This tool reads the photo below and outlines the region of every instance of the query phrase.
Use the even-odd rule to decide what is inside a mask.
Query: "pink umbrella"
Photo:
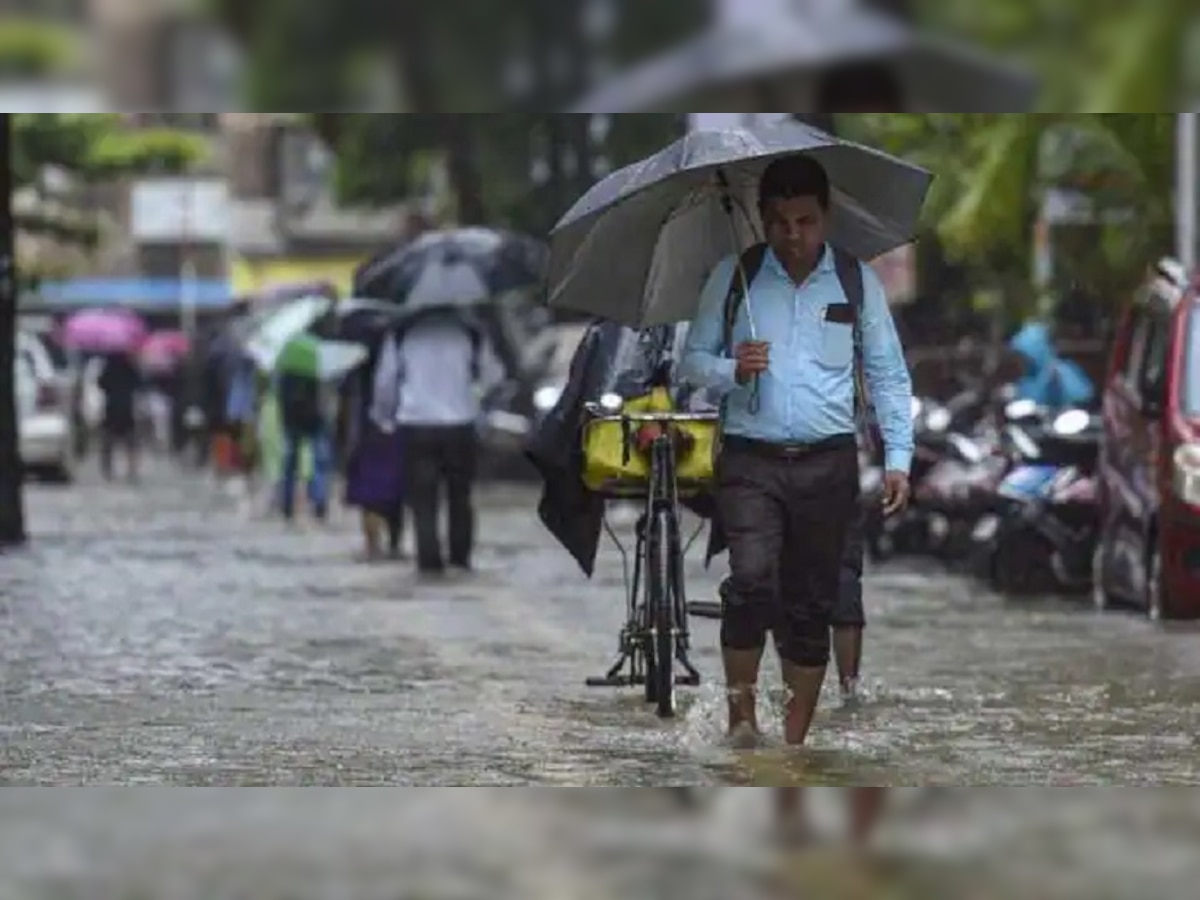
[[[62,342],[66,347],[80,351],[102,353],[129,352],[138,349],[146,337],[147,329],[142,319],[130,311],[122,309],[98,309],[82,311],[71,316],[63,326]]]
[[[179,359],[187,356],[191,350],[191,343],[187,335],[179,331],[158,331],[149,335],[141,346],[141,355],[152,358],[166,358]]]
[[[157,372],[170,371],[189,355],[192,343],[184,333],[177,331],[158,331],[149,335],[141,345],[139,353],[143,366]]]

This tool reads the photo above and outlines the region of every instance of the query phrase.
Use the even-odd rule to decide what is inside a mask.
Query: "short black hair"
[[[900,83],[893,69],[884,63],[866,61],[845,63],[828,68],[817,86],[816,112],[828,114],[846,112],[900,112],[903,106],[903,98]]]
[[[822,209],[828,209],[830,204],[830,182],[824,167],[813,157],[802,154],[793,154],[776,159],[769,164],[762,174],[759,184],[759,207],[773,199],[787,199],[806,196],[815,196]]]

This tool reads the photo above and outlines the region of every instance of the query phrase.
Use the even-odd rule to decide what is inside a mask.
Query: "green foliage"
[[[919,19],[927,25],[1016,58],[1039,72],[1043,86],[1040,108],[1047,111],[1128,112],[1177,109],[1186,50],[1187,25],[1194,17],[1195,0],[1145,0],[1135,3],[1124,0],[1006,0],[1002,3],[981,3],[976,0],[918,0]]]
[[[422,185],[422,171],[444,160],[462,219],[483,219],[544,231],[564,210],[571,196],[593,180],[588,158],[601,151],[615,167],[674,138],[676,122],[660,117],[632,117],[613,128],[606,146],[592,148],[586,134],[587,124],[541,111],[562,108],[582,94],[590,52],[603,53],[619,65],[678,39],[703,23],[707,0],[674,0],[670,3],[615,0],[614,31],[600,43],[593,43],[583,29],[583,0],[532,0],[519,4],[498,0],[381,4],[368,0],[299,4],[284,0],[263,0],[252,9],[234,0],[211,0],[217,15],[239,34],[248,52],[247,90],[252,109],[329,110],[363,108],[374,79],[387,78],[405,115],[313,113],[313,123],[337,153],[337,189],[346,202],[382,205],[409,198]],[[532,183],[529,170],[536,158],[548,159],[552,172],[547,184]],[[530,79],[527,91],[517,91],[509,76],[522,69]],[[509,109],[503,116],[470,111]]]
[[[1056,188],[1083,193],[1092,203],[1099,221],[1093,226],[1060,226],[1054,235],[1058,290],[1080,290],[1092,297],[1119,300],[1139,281],[1146,261],[1169,247],[1173,177],[1173,115],[1148,113],[1142,114],[1086,115],[1014,114],[989,116],[973,114],[912,114],[845,116],[845,131],[928,166],[936,175],[926,212],[926,232],[944,246],[951,260],[968,266],[980,290],[999,289],[1008,310],[1028,309],[1033,301],[1030,281],[1033,228],[1045,191]]]
[[[204,161],[208,154],[208,143],[203,137],[174,129],[162,128],[131,130],[113,128],[97,135],[87,154],[82,173],[94,181],[130,172],[165,174],[179,174]]]
[[[612,170],[659,149],[682,134],[682,120],[670,115],[656,114],[615,116],[604,140],[596,144],[589,133],[587,117],[556,113],[510,113],[501,115],[475,114],[463,116],[468,126],[488,220],[535,233],[545,233],[566,210],[570,203],[594,181],[598,173],[587,164],[601,156]],[[408,199],[422,187],[421,171],[445,155],[450,137],[448,133],[449,118],[443,114],[352,114],[339,117],[337,141],[337,187],[344,201],[367,205],[387,205]],[[549,167],[548,178],[538,183],[530,173],[539,158]]]
[[[0,29],[0,79],[30,80],[48,78],[69,71],[81,61],[81,48],[78,36],[64,27],[35,20],[8,19]]]
[[[33,183],[42,167],[51,166],[63,169],[85,182],[99,181],[127,172],[179,173],[204,160],[208,146],[202,137],[171,129],[131,129],[124,127],[118,115],[63,113],[59,114],[21,114],[14,117],[12,155],[16,186]]]
[[[205,158],[207,143],[198,136],[170,129],[128,129],[115,114],[59,114],[18,114],[13,119],[11,155],[14,189],[36,184],[40,174],[47,167],[59,168],[82,183],[96,183],[127,173],[179,174]],[[66,243],[93,246],[99,237],[97,224],[89,216],[26,212],[17,216],[17,225],[28,233],[51,236]]]

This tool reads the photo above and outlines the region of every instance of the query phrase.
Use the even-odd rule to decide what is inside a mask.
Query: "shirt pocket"
[[[823,367],[831,369],[844,369],[852,364],[854,352],[853,324],[847,323],[825,320],[820,323],[820,341],[817,361]]]

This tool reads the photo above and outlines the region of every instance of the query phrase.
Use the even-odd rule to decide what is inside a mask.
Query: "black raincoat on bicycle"
[[[686,337],[687,323],[636,330],[609,321],[596,321],[586,331],[571,361],[567,383],[558,401],[526,443],[526,455],[542,475],[544,487],[537,511],[542,522],[589,576],[593,573],[603,522],[604,498],[584,487],[581,433],[588,416],[584,404],[599,400],[605,393],[616,393],[626,400],[643,396],[662,383],[670,385],[677,409],[695,412],[717,409],[712,394],[672,382]],[[709,520],[713,513],[711,497],[701,496],[685,502],[693,512]],[[708,560],[724,549],[722,539],[715,532],[710,535]]]

